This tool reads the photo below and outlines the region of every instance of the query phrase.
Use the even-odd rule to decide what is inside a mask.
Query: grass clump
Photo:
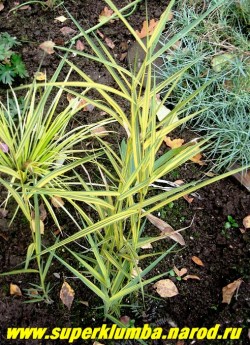
[[[192,121],[192,125],[195,130],[212,139],[213,145],[209,146],[208,156],[215,164],[215,168],[218,172],[222,169],[229,168],[235,164],[246,167],[250,161],[249,143],[250,137],[249,115],[250,93],[250,62],[249,51],[250,47],[248,26],[250,18],[249,8],[246,1],[228,1],[223,4],[190,32],[189,36],[181,39],[177,48],[173,49],[169,54],[163,56],[164,63],[161,69],[161,78],[166,78],[180,68],[184,67],[192,61],[198,60],[182,77],[168,102],[173,106],[178,102],[180,98],[185,98],[206,82],[210,82],[206,89],[199,93],[186,109],[188,115],[198,109],[205,108],[203,114]],[[170,35],[189,24],[193,20],[197,18],[204,9],[198,1],[186,1],[184,5],[177,2],[176,12],[163,41],[168,39]],[[211,2],[205,2],[206,7],[211,6]]]

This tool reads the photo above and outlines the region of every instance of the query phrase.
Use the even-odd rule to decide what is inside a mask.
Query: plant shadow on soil
[[[244,327],[242,338],[236,345],[247,344],[247,330],[249,326],[250,284],[249,252],[250,246],[249,232],[242,234],[238,228],[229,229],[226,235],[222,231],[228,215],[232,215],[241,228],[243,218],[250,213],[250,195],[239,183],[231,177],[198,191],[201,199],[195,198],[190,205],[183,199],[176,201],[171,207],[167,206],[161,211],[161,217],[176,229],[188,227],[183,233],[187,246],[169,255],[160,263],[152,274],[157,274],[169,271],[174,266],[188,268],[188,273],[199,276],[200,280],[179,281],[172,277],[178,288],[180,294],[170,299],[160,299],[150,284],[145,290],[145,300],[144,304],[140,295],[132,296],[124,301],[134,307],[122,309],[123,315],[129,315],[135,322],[136,327],[148,323],[168,329],[174,325],[178,327],[211,327],[218,323],[225,327]],[[25,297],[14,297],[9,295],[9,283],[16,283],[23,290],[30,287],[29,283],[34,282],[36,278],[29,275],[0,277],[0,334],[1,344],[39,344],[37,340],[21,341],[6,341],[6,331],[7,327],[78,327],[99,326],[104,322],[100,301],[84,286],[75,279],[69,278],[67,280],[76,292],[75,300],[70,311],[63,306],[59,298],[59,292],[64,279],[70,274],[54,260],[48,278],[53,288],[50,295],[55,302],[50,305],[42,304],[24,304]],[[49,39],[63,44],[65,40],[59,29],[67,24],[54,23],[54,18],[64,13],[63,9],[58,8],[54,11],[43,11],[39,5],[32,5],[31,10],[15,12],[6,17],[9,9],[14,6],[14,1],[6,1],[4,10],[0,15],[7,19],[0,22],[0,30],[8,32],[22,42],[20,49],[31,79],[42,60],[41,69],[46,71],[48,76],[52,75],[59,60],[56,55],[44,56],[38,45]],[[30,240],[28,225],[19,217],[9,230],[4,219],[0,219],[0,265],[2,273],[8,271],[25,260],[26,250]],[[71,14],[85,27],[89,27],[97,23],[99,15],[105,5],[103,1],[67,1],[66,5]],[[121,23],[118,21],[101,29],[116,45],[114,52],[119,57],[132,39],[131,35],[121,27]],[[96,65],[92,62],[76,58],[75,62],[87,73],[101,82],[106,82],[109,77],[100,65]],[[165,177],[171,180],[182,179],[188,181],[200,178],[204,173],[190,162],[177,171],[174,175]],[[244,281],[230,305],[222,304],[222,287],[241,277]],[[148,10],[150,18],[159,18],[167,3],[162,0],[148,1]],[[128,20],[135,29],[139,29],[145,17],[145,5],[141,5]],[[171,240],[164,240],[153,245],[155,251],[167,250],[172,243]],[[204,267],[197,266],[190,258],[197,255],[204,263]],[[176,341],[151,341],[152,345],[176,344]],[[157,233],[153,226],[149,226],[146,231],[151,235]],[[138,344],[134,341],[115,341],[116,344]],[[82,121],[91,122],[93,114],[85,115]],[[124,1],[114,1],[120,7],[124,6]],[[44,340],[43,345],[52,345],[54,342]],[[71,229],[65,217],[65,229]],[[4,200],[5,193],[1,189],[1,201]],[[207,344],[212,342],[199,341],[198,344]],[[120,131],[117,140],[124,135]],[[85,344],[82,340],[74,344]],[[106,344],[115,342],[100,341]],[[81,302],[88,302],[88,306]]]

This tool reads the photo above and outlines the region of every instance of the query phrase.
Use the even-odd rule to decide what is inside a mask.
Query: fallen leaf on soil
[[[80,99],[74,106],[76,106],[76,109],[82,108],[82,111],[89,111],[89,112],[93,111],[94,107],[92,104],[87,104],[87,103],[84,99]],[[67,99],[69,103],[73,103],[76,99],[75,97],[70,94],[67,94]]]
[[[202,156],[202,155],[203,154],[199,153],[197,154],[193,157],[190,159],[192,161],[197,164],[201,165],[202,166],[207,164],[201,160]]]
[[[81,40],[77,40],[76,45],[76,50],[81,51],[82,51],[86,48],[85,47]]]
[[[192,279],[200,280],[200,278],[198,276],[194,275],[187,275],[181,279],[185,280]]]
[[[178,290],[175,284],[169,279],[163,279],[154,284],[153,287],[156,288],[157,293],[162,297],[172,297],[178,295]]]
[[[40,220],[44,221],[47,217],[47,212],[45,208],[43,203],[41,203],[40,207],[39,205],[40,215]]]
[[[7,210],[4,208],[0,208],[0,214],[2,218],[6,218],[8,214],[8,210]]]
[[[115,48],[115,44],[114,43],[110,38],[106,37],[105,38],[104,40],[109,48],[114,49]]]
[[[62,300],[63,304],[67,306],[70,311],[70,309],[71,307],[74,299],[75,293],[73,289],[71,287],[67,282],[64,282],[61,288],[60,293],[60,299]]]
[[[87,301],[80,301],[80,303],[88,307],[89,307],[89,302]]]
[[[170,137],[166,136],[166,139],[165,137],[164,141],[168,147],[172,148],[172,149],[181,147],[184,142],[184,139],[179,138],[177,139],[173,139],[173,141]]]
[[[174,265],[173,269],[177,276],[181,277],[187,273],[187,269],[185,268],[183,268],[180,270],[175,266]]]
[[[98,21],[101,22],[105,21],[112,16],[113,12],[114,14],[113,10],[110,9],[106,6],[105,6],[101,13],[100,13]],[[115,20],[110,20],[110,23],[113,23],[114,21]]]
[[[77,31],[69,27],[65,26],[66,27],[62,27],[60,30],[64,36],[70,35],[76,33]]]
[[[22,293],[18,285],[10,283],[10,295],[21,296],[22,296]]]
[[[34,233],[36,229],[36,224],[35,219],[32,219],[31,222],[31,228]],[[44,224],[42,220],[40,220],[40,234],[44,234]]]
[[[40,48],[46,52],[48,54],[53,54],[55,52],[53,48],[54,48],[55,44],[53,41],[47,41],[43,42],[43,43],[39,45],[39,49]]]
[[[46,74],[42,72],[36,72],[34,75],[35,79],[39,81],[43,81],[46,80]]]
[[[142,22],[144,23],[143,24],[141,31],[136,30],[137,35],[141,38],[143,38],[152,35],[159,21],[155,20],[156,19],[151,19],[149,23],[149,25],[147,21]]]
[[[196,256],[192,256],[192,258],[191,258],[193,262],[200,266],[204,266],[204,265],[200,258]]]
[[[58,279],[60,279],[61,276],[59,275],[61,274],[56,272],[52,274]]]
[[[114,49],[115,45],[111,39],[107,37],[105,37],[105,36],[101,31],[97,30],[97,32],[102,39],[104,39],[104,40],[108,46],[112,49]]]
[[[54,207],[59,208],[61,208],[64,204],[64,202],[61,197],[57,196],[53,196],[51,199],[51,203],[52,203]]]
[[[240,286],[243,281],[241,278],[229,284],[222,289],[222,294],[223,298],[222,303],[226,303],[230,304],[232,298],[236,290],[238,290]]]
[[[142,249],[152,249],[153,247],[151,243],[148,243],[140,247]]]
[[[102,343],[100,343],[96,341],[92,344],[95,345],[105,345]]]
[[[243,220],[243,224],[245,228],[250,228],[250,215],[246,216]]]
[[[169,235],[170,238],[182,245],[185,245],[185,243],[184,239],[180,233],[175,231],[174,230],[169,224],[157,217],[152,215],[153,214],[149,214],[146,216],[148,220],[160,230],[161,230],[161,236]]]
[[[4,6],[2,2],[0,2],[0,10],[1,12],[4,8]]]
[[[100,137],[103,137],[108,135],[108,132],[104,126],[100,126],[95,128],[90,132],[93,134]]]
[[[66,21],[68,19],[66,17],[62,15],[63,16],[59,16],[55,18],[55,22],[56,21],[62,22],[62,23]]]

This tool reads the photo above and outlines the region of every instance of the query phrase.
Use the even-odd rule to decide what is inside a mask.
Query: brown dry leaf
[[[194,199],[193,197],[189,197],[188,195],[184,195],[183,197],[188,203],[192,203]]]
[[[68,19],[66,17],[62,15],[63,16],[59,16],[55,18],[55,23],[57,21],[62,22],[62,23],[66,21]]]
[[[109,48],[114,49],[115,48],[115,44],[114,43],[110,38],[107,37],[104,39],[106,43]]]
[[[80,303],[88,307],[89,307],[89,302],[87,301],[80,301]]]
[[[143,24],[141,31],[136,30],[137,35],[141,38],[143,38],[152,35],[159,21],[154,19],[151,19],[149,23],[149,25],[147,21],[142,22],[144,23]]]
[[[231,283],[224,287],[223,286],[222,292],[223,298],[222,303],[226,303],[230,304],[232,298],[236,290],[238,290],[240,286],[243,281],[241,278]]]
[[[170,137],[166,136],[166,139],[165,137],[164,141],[168,147],[172,148],[172,149],[181,147],[184,142],[184,139],[179,138],[177,139],[173,139],[173,141]]]
[[[10,295],[21,296],[22,296],[22,293],[18,285],[10,283]]]
[[[202,155],[203,154],[199,153],[197,154],[189,160],[194,161],[192,162],[196,163],[202,166],[207,164],[205,162],[201,160],[202,156]]]
[[[76,103],[76,107],[77,109],[82,108],[82,111],[89,111],[89,112],[93,111],[94,107],[94,106],[90,104],[86,104],[88,103],[83,99],[81,99],[77,102],[79,103]],[[67,99],[69,103],[75,101],[76,99],[75,97],[70,94],[67,94]]]
[[[81,40],[77,40],[76,45],[76,50],[81,51],[82,51],[86,48],[85,47]]]
[[[66,36],[76,33],[77,31],[69,27],[65,26],[66,27],[62,27],[60,30],[60,33],[61,31],[63,35]]]
[[[170,238],[182,245],[185,245],[185,243],[184,239],[180,233],[175,231],[174,230],[169,224],[157,217],[152,215],[153,214],[149,214],[146,216],[148,220],[160,230],[161,230],[161,236],[169,235]]]
[[[61,197],[57,196],[53,196],[51,199],[51,203],[52,203],[54,207],[59,208],[61,208],[64,204],[64,202]]]
[[[196,256],[192,256],[192,258],[191,258],[193,262],[200,266],[204,266],[204,265],[200,258]]]
[[[44,221],[47,217],[47,212],[45,208],[43,203],[41,203],[40,207],[39,205],[40,215],[40,220]]]
[[[102,39],[104,39],[104,40],[108,46],[112,49],[114,49],[115,45],[111,39],[107,37],[105,37],[105,36],[101,31],[97,30],[97,32]]]
[[[74,299],[75,293],[73,289],[71,287],[67,282],[64,282],[61,288],[60,293],[60,299],[62,300],[63,304],[67,306],[70,311],[70,309]]]
[[[99,137],[103,137],[108,135],[108,132],[104,126],[100,126],[95,128],[90,132],[93,134]]]
[[[185,280],[192,279],[200,280],[200,278],[196,275],[187,275],[181,279]]]
[[[1,12],[4,8],[4,6],[2,2],[0,2],[0,10]]]
[[[156,288],[157,293],[162,297],[166,298],[167,297],[172,297],[178,295],[178,290],[175,284],[169,279],[163,279],[154,284],[153,287]]]
[[[181,277],[187,273],[187,269],[185,268],[183,268],[180,270],[175,266],[174,265],[173,269],[177,276]]]
[[[106,6],[105,6],[101,13],[100,13],[98,21],[101,22],[105,21],[112,16],[113,12],[114,14],[113,10],[110,9]],[[115,20],[110,20],[110,23],[113,23],[114,21]]]
[[[48,54],[53,54],[55,52],[53,48],[54,48],[55,44],[53,41],[47,41],[43,42],[43,43],[39,45],[39,49],[40,48],[46,52]]]
[[[245,228],[250,228],[250,215],[246,216],[243,220],[243,224]]]

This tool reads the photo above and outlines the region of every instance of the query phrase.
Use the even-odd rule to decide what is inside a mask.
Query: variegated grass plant
[[[98,151],[95,155],[81,148],[80,143],[91,138],[93,129],[100,126],[101,124],[82,125],[75,128],[70,126],[70,120],[82,109],[77,100],[72,100],[62,111],[58,113],[58,104],[62,97],[66,100],[66,94],[63,87],[69,75],[64,82],[59,82],[56,88],[47,83],[40,87],[36,80],[29,86],[25,98],[24,104],[20,108],[15,91],[11,92],[16,103],[17,119],[13,119],[9,105],[9,97],[5,105],[0,103],[0,171],[1,175],[0,182],[8,191],[6,199],[1,202],[7,208],[10,198],[14,198],[17,205],[13,218],[17,215],[21,216],[18,210],[20,209],[30,225],[32,238],[31,244],[28,246],[25,267],[21,272],[40,272],[40,286],[35,287],[43,294],[37,296],[37,299],[48,299],[48,289],[45,285],[45,278],[53,256],[53,251],[48,257],[47,262],[44,266],[40,256],[42,245],[41,235],[44,231],[44,225],[40,217],[41,210],[38,205],[43,203],[60,230],[60,222],[54,210],[53,203],[63,207],[60,197],[52,190],[68,191],[74,180],[72,172],[74,168],[92,160],[98,156]],[[29,260],[35,252],[38,270],[29,268]],[[51,80],[52,83],[56,80],[64,63],[63,59]],[[46,186],[50,188],[51,194],[44,195],[38,191]],[[91,203],[91,195],[87,194],[87,200]],[[20,273],[20,271],[15,271],[11,273]],[[67,175],[68,171],[72,174]]]
[[[194,181],[153,196],[151,184],[187,161],[207,146],[206,142],[188,143],[182,147],[170,150],[158,158],[159,149],[165,137],[173,130],[201,112],[201,110],[180,120],[175,121],[195,96],[205,88],[205,84],[184,100],[180,101],[170,113],[158,123],[156,115],[167,99],[184,73],[195,61],[180,70],[158,85],[154,82],[152,65],[155,59],[198,24],[208,13],[214,10],[215,6],[175,36],[159,52],[154,52],[154,48],[164,28],[174,1],[171,1],[161,18],[154,33],[144,44],[124,17],[110,0],[106,0],[106,3],[126,26],[145,52],[145,59],[137,75],[118,65],[107,48],[96,36],[92,36],[82,29],[75,20],[71,17],[80,32],[78,36],[83,36],[95,52],[95,56],[68,48],[56,47],[63,51],[67,51],[103,64],[116,82],[116,88],[95,82],[87,75],[70,61],[66,60],[71,69],[78,74],[78,82],[66,81],[64,89],[105,112],[123,126],[127,134],[117,150],[100,136],[98,139],[107,157],[96,158],[95,165],[103,184],[97,191],[92,177],[87,182],[76,172],[82,191],[69,192],[56,189],[51,190],[49,184],[35,190],[43,195],[57,194],[74,205],[82,219],[81,230],[42,251],[41,256],[50,252],[55,252],[54,256],[76,277],[82,282],[103,301],[105,316],[116,322],[116,317],[120,315],[120,308],[125,297],[136,291],[143,291],[144,286],[164,276],[165,272],[153,277],[148,276],[151,270],[168,254],[173,250],[173,246],[164,252],[158,253],[144,254],[139,251],[142,246],[162,239],[167,236],[146,236],[144,232],[147,216],[171,202],[202,187],[229,175],[233,172],[202,181]],[[102,197],[103,204],[92,203],[96,215],[87,215],[77,202],[81,193]],[[165,87],[169,90],[160,103],[156,103],[156,97]],[[98,101],[91,99],[87,91],[93,89],[101,95]],[[71,90],[71,86],[84,88],[86,92],[80,95]],[[129,105],[125,112],[119,104],[119,98]],[[67,249],[69,261],[61,255],[60,248]],[[145,258],[152,260],[151,264],[141,269]],[[141,87],[147,74],[146,88]],[[77,243],[81,249],[77,250]],[[56,86],[57,82],[50,84]]]

